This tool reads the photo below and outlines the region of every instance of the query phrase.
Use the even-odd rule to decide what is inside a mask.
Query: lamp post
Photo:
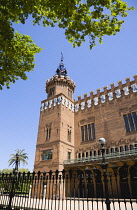
[[[106,164],[105,155],[105,150],[104,145],[106,142],[107,141],[103,138],[101,138],[100,137],[99,142],[101,145],[101,150],[100,148],[102,155],[102,164]]]
[[[106,203],[107,210],[110,210],[110,203],[111,203],[109,199],[108,185],[107,172],[108,163],[106,163],[105,156],[105,150],[104,146],[106,142],[107,141],[103,138],[101,138],[100,137],[99,142],[101,145],[102,159],[101,167],[103,171],[103,175],[104,179],[103,182],[104,180],[105,193],[106,199],[105,203]]]

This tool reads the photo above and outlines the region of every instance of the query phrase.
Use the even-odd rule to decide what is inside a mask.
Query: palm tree
[[[15,165],[15,170],[19,171],[18,170],[19,165],[20,167],[20,163],[23,163],[23,165],[26,164],[28,164],[26,160],[27,158],[28,160],[28,154],[24,152],[25,149],[22,150],[18,149],[14,151],[16,151],[16,154],[12,154],[9,156],[13,156],[9,159],[8,163],[9,161],[9,166],[14,165]]]

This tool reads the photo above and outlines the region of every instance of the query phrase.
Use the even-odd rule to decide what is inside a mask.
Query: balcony
[[[125,158],[129,157],[127,158],[131,157],[130,158],[134,156],[137,156],[137,148],[135,148],[135,149],[127,151],[120,152],[116,152],[107,154],[105,154],[105,158],[106,160],[118,158]],[[92,162],[97,161],[101,161],[102,159],[102,155],[98,155],[94,156],[90,156],[81,158],[79,158],[67,160],[64,161],[64,166],[65,164],[69,164],[82,163],[92,161]]]

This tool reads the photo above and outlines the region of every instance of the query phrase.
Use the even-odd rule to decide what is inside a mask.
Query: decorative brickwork
[[[89,97],[87,93],[83,97],[79,96],[77,101],[73,101],[73,95],[75,88],[75,83],[68,76],[63,64],[61,63],[64,70],[60,70],[61,66],[56,74],[46,82],[46,87],[47,99],[41,102],[39,127],[38,130],[38,135],[34,168],[37,171],[61,170],[65,167],[86,167],[96,163],[100,163],[101,159],[100,146],[97,140],[101,137],[106,138],[106,154],[108,162],[111,164],[118,162],[124,162],[133,163],[137,161],[137,154],[136,152],[137,146],[137,75],[133,76],[134,80],[130,82],[130,78],[126,78],[123,85],[122,81],[118,81],[118,85],[110,84],[110,88],[104,86],[102,92],[99,88],[95,94],[91,90]]]

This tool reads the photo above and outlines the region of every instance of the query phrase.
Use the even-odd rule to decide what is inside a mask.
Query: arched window
[[[123,152],[124,151],[123,146],[120,146],[120,152]]]
[[[129,146],[125,145],[125,151],[128,151],[128,147]]]
[[[133,145],[130,145],[130,150],[133,150]]]
[[[94,151],[94,156],[96,156],[96,151]]]
[[[137,149],[137,144],[134,144],[134,148]]]
[[[101,151],[99,149],[98,151],[98,155],[101,155]]]
[[[114,148],[111,148],[111,153],[114,153]]]
[[[115,149],[115,152],[119,152],[119,148],[117,146]]]
[[[109,154],[109,149],[107,147],[106,152],[106,154]]]

